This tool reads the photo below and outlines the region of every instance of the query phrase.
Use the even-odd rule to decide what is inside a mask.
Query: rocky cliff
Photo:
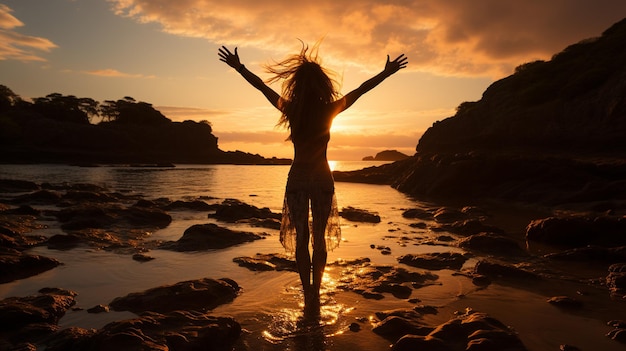
[[[334,179],[351,181],[379,179],[412,196],[445,199],[479,199],[492,198],[554,205],[566,203],[593,202],[597,208],[611,209],[618,203],[626,203],[626,83],[626,18],[605,31],[601,37],[584,40],[568,47],[548,61],[536,61],[519,66],[513,74],[492,84],[479,101],[461,103],[455,115],[436,123],[424,133],[416,148],[417,152],[413,157],[382,168],[349,173],[336,173]]]
[[[524,64],[517,68],[515,74],[493,83],[484,93],[480,101],[461,103],[455,116],[436,123],[424,133],[418,144],[417,151],[423,153],[460,152],[476,151],[526,154],[534,150],[543,153],[564,153],[589,155],[594,153],[624,155],[626,151],[626,69],[626,18],[605,31],[601,37],[584,40],[568,47],[548,61],[537,61]]]

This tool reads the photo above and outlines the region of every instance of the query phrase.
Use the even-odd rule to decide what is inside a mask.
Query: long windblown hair
[[[282,98],[279,105],[282,114],[277,125],[286,127],[291,130],[289,139],[293,140],[312,132],[318,131],[324,127],[326,123],[331,123],[325,118],[328,116],[330,104],[339,97],[339,85],[334,78],[335,73],[323,68],[319,62],[318,55],[319,42],[311,49],[303,43],[300,54],[291,55],[282,61],[266,67],[269,73],[273,73],[273,77],[268,80],[269,83],[283,79],[282,90]]]

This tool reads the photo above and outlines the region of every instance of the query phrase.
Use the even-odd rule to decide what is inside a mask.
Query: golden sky
[[[323,38],[320,51],[323,63],[342,77],[342,93],[346,93],[383,68],[388,53],[392,58],[404,52],[409,58],[409,66],[381,84],[335,120],[329,152],[330,159],[359,159],[386,149],[393,149],[412,154],[421,134],[434,122],[454,114],[454,110],[461,102],[478,100],[488,84],[510,74],[517,65],[536,59],[547,59],[570,44],[596,36],[626,15],[626,0],[534,0],[518,1],[496,0],[367,0],[363,1],[233,0],[223,1],[201,0],[0,0],[0,82],[25,98],[44,96],[52,92],[93,98],[100,101],[130,96],[152,104],[173,120],[210,120],[222,150],[240,150],[270,156],[291,157],[291,145],[284,141],[287,132],[274,127],[279,115],[257,91],[217,58],[217,48],[222,45],[237,46],[244,64],[265,79],[261,66],[300,50],[300,39],[311,44]]]

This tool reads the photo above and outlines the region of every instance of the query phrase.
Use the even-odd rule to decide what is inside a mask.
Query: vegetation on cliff
[[[248,164],[285,163],[289,160],[270,159],[238,151],[226,152],[218,149],[218,142],[208,121],[197,122],[189,120],[182,122],[173,122],[148,103],[137,101],[130,96],[116,101],[108,100],[100,103],[90,98],[81,98],[56,93],[26,101],[5,86],[0,85],[0,163],[32,163],[36,162],[55,163],[59,162],[92,164],[99,163],[137,163],[152,164],[175,163],[225,163]]]

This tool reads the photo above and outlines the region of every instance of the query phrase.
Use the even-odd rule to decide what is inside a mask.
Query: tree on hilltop
[[[100,106],[99,112],[103,119],[103,121],[124,124],[133,124],[154,125],[172,122],[159,111],[155,109],[150,103],[142,102],[138,102],[133,98],[128,96],[116,101],[110,100],[106,100]]]
[[[91,98],[81,98],[71,95],[65,96],[59,93],[52,93],[45,97],[33,98],[33,105],[34,109],[45,117],[59,121],[86,124],[90,124],[91,119],[98,115],[99,109],[98,110],[99,103]]]

